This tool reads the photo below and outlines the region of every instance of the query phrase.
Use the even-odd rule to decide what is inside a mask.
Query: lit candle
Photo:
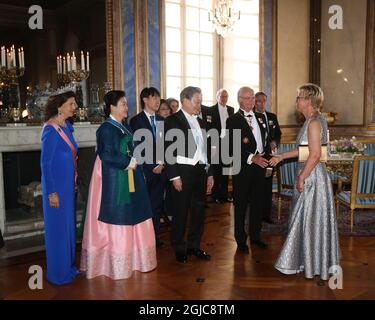
[[[57,74],[58,74],[62,73],[60,71],[60,58],[61,57],[57,56]]]
[[[62,56],[60,55],[59,63],[60,73],[62,73]]]
[[[75,53],[73,50],[72,60],[73,58],[72,63],[72,70],[75,71],[77,70],[76,63],[76,58]]]
[[[8,70],[11,66],[11,55],[9,51],[9,49],[7,49],[7,64]]]
[[[6,61],[5,48],[3,45],[1,48],[1,63],[2,67],[5,67],[6,65]]]
[[[22,64],[22,68],[25,68],[25,63],[24,54],[24,50],[22,46],[21,48],[21,52]]]
[[[13,66],[17,66],[16,65],[15,61],[16,63],[15,49],[14,44],[12,47],[12,52],[11,50],[12,54],[12,60]]]
[[[66,74],[66,59],[67,58],[63,57],[63,74]]]
[[[67,61],[67,71],[70,72],[71,70],[71,60],[70,55],[71,54],[67,53],[67,59],[66,57]]]
[[[87,61],[86,66],[86,70],[89,71],[89,52],[87,52],[86,61]]]
[[[85,62],[84,55],[83,51],[81,51],[81,70],[85,70]]]

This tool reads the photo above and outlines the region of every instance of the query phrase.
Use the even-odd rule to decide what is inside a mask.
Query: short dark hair
[[[191,100],[194,94],[197,93],[201,94],[202,93],[200,87],[188,86],[181,91],[180,96],[180,98],[181,104],[185,98],[186,99]]]
[[[104,102],[105,104],[103,110],[104,108],[104,113],[106,118],[108,118],[111,112],[111,105],[116,106],[118,102],[121,98],[126,97],[125,91],[119,90],[111,90],[106,93],[104,97]]]
[[[140,94],[140,100],[141,108],[144,109],[145,105],[143,98],[148,98],[150,96],[156,96],[160,97],[160,92],[154,87],[147,87],[143,89]]]
[[[58,108],[59,108],[70,98],[76,98],[76,94],[72,91],[68,91],[60,94],[52,95],[48,98],[48,99],[45,110],[45,120],[47,121],[53,117],[58,114]]]
[[[259,97],[260,96],[265,96],[267,99],[267,97],[266,93],[265,93],[261,91],[260,91],[255,94],[255,98]]]

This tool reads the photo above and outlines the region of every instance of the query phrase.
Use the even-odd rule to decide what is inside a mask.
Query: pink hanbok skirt
[[[80,271],[85,272],[88,279],[103,275],[111,278],[115,280],[128,278],[132,276],[133,271],[148,272],[156,268],[157,264],[155,239],[153,223],[151,218],[144,221],[136,225],[115,225],[104,223],[98,220],[100,210],[102,186],[102,176],[101,159],[97,157],[95,163],[89,189],[89,195],[86,212],[86,217],[83,234],[81,260]]]

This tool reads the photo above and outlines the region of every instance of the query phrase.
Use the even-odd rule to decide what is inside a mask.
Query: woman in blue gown
[[[77,145],[73,136],[73,127],[67,119],[73,116],[74,111],[76,107],[75,95],[72,91],[55,95],[49,98],[46,108],[45,116],[47,121],[44,126],[42,133],[41,161],[43,204],[45,231],[45,240],[47,267],[47,280],[53,284],[60,285],[72,282],[78,273],[76,266],[75,248],[76,237],[75,195],[76,181]]]

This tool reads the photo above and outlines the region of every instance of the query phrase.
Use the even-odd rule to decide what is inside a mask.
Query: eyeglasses
[[[304,97],[298,96],[296,97],[296,101],[299,101],[301,99],[305,99],[308,97]]]

